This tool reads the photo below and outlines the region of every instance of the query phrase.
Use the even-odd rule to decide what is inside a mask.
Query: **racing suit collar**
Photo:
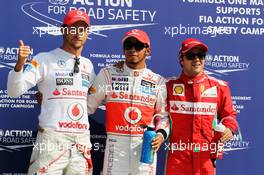
[[[189,84],[198,84],[203,82],[205,78],[205,74],[204,71],[201,75],[194,77],[190,77],[185,74],[184,75],[183,71],[180,77],[180,78],[184,83]]]
[[[62,55],[62,58],[75,58],[76,56],[60,48],[57,48],[57,49],[60,54],[61,57]],[[79,58],[81,57],[80,55]]]
[[[125,63],[124,66],[124,70],[130,74],[130,76],[136,76],[134,77],[142,75],[147,68],[146,69],[146,64],[145,67],[142,69],[133,69],[129,68]]]

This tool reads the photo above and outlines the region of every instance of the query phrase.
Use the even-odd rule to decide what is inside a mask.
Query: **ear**
[[[149,47],[147,47],[145,52],[145,56],[149,56],[151,52],[151,48]]]
[[[179,59],[179,63],[181,66],[182,67],[183,58],[180,56]]]

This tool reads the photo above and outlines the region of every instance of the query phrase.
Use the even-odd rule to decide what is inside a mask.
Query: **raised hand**
[[[23,67],[26,62],[27,58],[30,54],[30,48],[29,46],[25,46],[24,42],[21,40],[19,40],[19,53],[17,62],[15,67],[15,71],[17,72],[21,71]]]

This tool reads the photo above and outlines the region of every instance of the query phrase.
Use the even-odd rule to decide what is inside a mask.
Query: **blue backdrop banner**
[[[264,0],[258,0],[139,0],[33,0],[3,0],[0,6],[0,19],[1,23],[0,34],[0,74],[1,78],[0,91],[0,174],[5,175],[18,175],[26,174],[32,149],[34,145],[38,124],[38,116],[40,107],[37,103],[35,96],[37,89],[31,89],[25,94],[18,98],[11,98],[7,96],[6,85],[8,73],[15,65],[18,53],[18,42],[21,38],[26,45],[31,46],[31,54],[28,60],[32,59],[37,53],[51,50],[61,45],[62,39],[60,28],[64,16],[70,9],[80,9],[90,14],[92,29],[84,49],[83,56],[90,58],[94,65],[97,74],[102,67],[111,65],[120,60],[124,59],[121,40],[125,32],[136,27],[144,30],[150,35],[152,52],[147,61],[148,68],[166,77],[176,76],[180,73],[181,69],[178,63],[178,52],[181,41],[189,37],[195,37],[209,45],[209,53],[206,57],[206,73],[215,77],[229,82],[231,89],[233,103],[238,113],[238,120],[241,129],[242,141],[236,133],[233,139],[225,145],[225,152],[223,160],[217,162],[217,175],[236,175],[263,174],[262,166],[262,145],[264,141],[262,134],[263,119],[260,99],[263,95],[262,81],[260,76],[263,72],[264,15]],[[93,145],[93,154],[94,174],[99,174],[102,167],[105,140],[104,117],[104,109],[102,105],[90,119]],[[158,160],[158,175],[164,174],[165,146],[159,151]]]

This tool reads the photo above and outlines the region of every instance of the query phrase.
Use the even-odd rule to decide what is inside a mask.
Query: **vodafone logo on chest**
[[[123,133],[124,132],[128,132],[133,134],[134,133],[142,133],[144,129],[136,124],[141,121],[142,117],[142,114],[140,110],[136,107],[127,107],[124,113],[125,120],[130,124],[124,125],[116,125],[115,128],[118,131]]]
[[[136,107],[129,107],[125,110],[124,114],[124,118],[125,116],[126,121],[132,124],[136,124],[137,123],[141,120],[142,116],[142,114],[140,110]]]
[[[81,104],[77,103],[73,103],[68,107],[68,111],[67,111],[70,118],[75,121],[79,120],[83,117],[84,111],[83,106]]]
[[[87,123],[83,123],[83,121],[80,121],[82,118],[84,114],[84,110],[83,106],[79,103],[72,103],[72,104],[68,106],[68,111],[67,109],[68,117],[72,120],[70,121],[60,121],[58,122],[59,128],[72,129],[79,129],[83,130],[84,129],[88,129],[88,125]]]

